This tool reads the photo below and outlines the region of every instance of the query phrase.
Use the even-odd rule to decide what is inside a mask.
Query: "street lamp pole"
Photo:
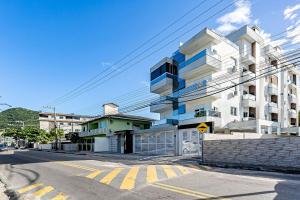
[[[58,141],[57,130],[56,115],[56,108],[53,106],[54,107],[50,106],[44,106],[44,108],[51,109],[53,110],[54,117],[54,121],[55,135],[55,150],[58,150]]]

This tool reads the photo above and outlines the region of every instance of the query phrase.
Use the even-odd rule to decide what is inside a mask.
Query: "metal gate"
[[[181,143],[182,155],[185,156],[201,156],[202,134],[198,134],[200,133],[195,129],[194,128],[192,129],[183,129],[179,130],[180,137],[181,139]]]
[[[172,129],[172,131],[161,131],[148,133],[140,134],[135,134],[135,146],[134,144],[135,149],[135,153],[148,154],[164,154],[175,155],[176,146],[175,139],[175,133]]]

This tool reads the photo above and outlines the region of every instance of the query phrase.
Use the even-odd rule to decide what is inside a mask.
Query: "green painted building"
[[[118,105],[111,103],[103,105],[104,115],[91,120],[81,124],[82,128],[82,132],[79,133],[81,148],[80,150],[85,150],[90,151],[101,152],[105,151],[123,153],[132,153],[133,149],[133,131],[138,130],[149,129],[151,125],[153,120],[148,118],[137,116],[132,115],[122,114],[118,112]]]

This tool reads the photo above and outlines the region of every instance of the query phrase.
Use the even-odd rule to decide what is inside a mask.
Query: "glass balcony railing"
[[[177,125],[178,124],[178,120],[176,119],[161,119],[163,120],[158,120],[153,122],[153,126],[163,125],[167,124],[168,125]]]
[[[211,110],[202,110],[204,111],[192,112],[180,115],[179,118],[180,120],[184,120],[196,118],[203,117],[214,117],[221,118],[221,113],[217,111]]]
[[[177,76],[167,72],[165,73],[151,81],[151,85],[153,85],[161,81],[162,80],[167,79],[165,78],[170,78],[174,80],[177,79]]]
[[[184,62],[180,63],[179,65],[179,69],[181,69],[190,64],[205,56],[210,56],[219,60],[220,60],[220,55],[217,55],[219,54],[213,52],[212,50],[208,48],[209,49],[205,49],[192,57]]]

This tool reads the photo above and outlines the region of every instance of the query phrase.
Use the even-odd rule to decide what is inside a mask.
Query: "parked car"
[[[7,148],[4,144],[0,144],[0,151],[6,151],[7,149]]]

